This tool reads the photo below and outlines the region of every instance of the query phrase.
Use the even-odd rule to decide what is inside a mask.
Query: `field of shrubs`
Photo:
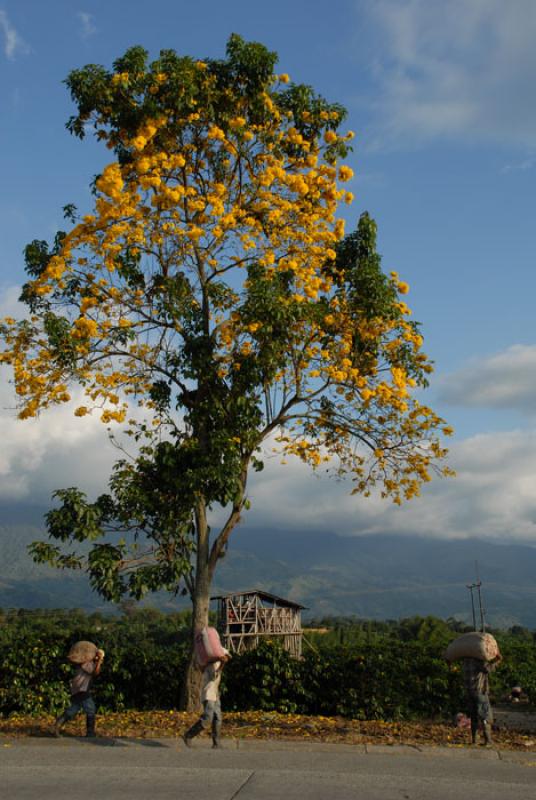
[[[234,658],[225,669],[222,700],[226,711],[259,711],[320,716],[339,716],[357,720],[395,720],[444,719],[463,708],[463,688],[459,668],[449,669],[442,656],[448,642],[466,628],[454,621],[446,622],[431,617],[389,622],[369,622],[352,619],[318,620],[305,633],[303,660],[294,660],[273,641],[268,641],[255,650]],[[186,612],[167,614],[151,609],[130,610],[122,615],[85,614],[79,611],[22,611],[0,612],[0,715],[57,713],[68,701],[68,683],[72,669],[65,657],[70,645],[78,639],[90,639],[107,652],[103,670],[95,685],[96,700],[101,711],[177,709],[188,649],[189,616]],[[500,643],[505,662],[493,676],[493,692],[497,701],[507,695],[513,685],[521,684],[531,704],[536,704],[536,634],[517,626],[505,632],[493,631]]]

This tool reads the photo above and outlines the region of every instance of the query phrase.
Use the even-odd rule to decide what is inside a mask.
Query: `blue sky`
[[[0,194],[0,310],[10,310],[23,278],[22,248],[33,238],[50,238],[62,222],[61,207],[70,201],[82,208],[89,203],[88,183],[110,155],[88,138],[82,143],[67,134],[63,126],[73,109],[62,81],[71,69],[93,62],[109,66],[129,45],[142,44],[153,56],[166,47],[198,57],[221,57],[230,32],[260,41],[280,54],[279,69],[349,109],[348,127],[356,132],[355,149],[349,160],[356,176],[351,187],[357,200],[346,214],[349,224],[366,208],[379,223],[379,246],[386,270],[395,269],[412,286],[408,301],[423,328],[427,351],[437,363],[428,401],[456,427],[451,459],[458,479],[433,483],[420,499],[399,511],[384,503],[346,498],[344,488],[330,481],[318,482],[295,463],[284,470],[272,464],[261,482],[252,486],[251,524],[297,525],[306,522],[313,492],[316,499],[311,523],[350,533],[392,531],[451,537],[469,535],[536,542],[536,503],[532,498],[536,475],[536,337],[533,308],[536,291],[535,179],[536,173],[536,48],[536,4],[531,0],[340,0],[330,3],[274,0],[270,3],[163,0],[140,2],[0,0],[0,158],[3,190]],[[0,433],[5,444],[0,456],[1,498],[45,500],[50,490],[73,478],[94,488],[110,459],[97,426],[67,420],[63,411],[54,411],[36,423],[14,423],[4,373]]]

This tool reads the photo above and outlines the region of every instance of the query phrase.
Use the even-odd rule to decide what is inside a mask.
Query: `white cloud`
[[[349,495],[351,485],[315,475],[299,461],[290,459],[286,466],[280,465],[278,460],[269,460],[264,472],[252,479],[250,490],[252,508],[247,517],[250,525],[322,530],[347,535],[390,533],[412,534],[447,539],[476,537],[503,541],[522,540],[536,544],[536,497],[533,492],[536,481],[536,428],[474,436],[451,445],[449,464],[458,473],[455,478],[435,479],[423,489],[422,496],[398,507],[376,495],[369,498]]]
[[[377,533],[404,533],[443,538],[483,537],[501,541],[520,540],[536,543],[536,426],[521,430],[477,435],[451,444],[450,466],[458,472],[455,479],[435,480],[426,486],[421,497],[399,507],[377,497],[350,496],[351,484],[332,479],[322,470],[315,474],[297,459],[288,458],[288,465],[281,465],[279,457],[267,456],[265,471],[251,474],[249,492],[253,508],[244,515],[248,524],[281,528],[314,529],[349,535]],[[73,403],[49,409],[37,419],[22,421],[16,420],[12,387],[8,384],[9,370],[5,367],[0,374],[0,500],[48,504],[53,489],[75,485],[85,490],[90,497],[104,490],[117,452],[108,442],[105,428],[97,417],[75,418],[72,412],[82,397],[73,398]],[[458,399],[467,403],[533,409],[536,384],[536,346],[517,345],[449,378],[452,399],[458,386]],[[10,287],[0,297],[0,315],[22,316],[24,307],[17,302],[21,287]]]
[[[12,316],[16,318],[21,318],[26,315],[27,309],[18,299],[21,293],[21,286],[17,285],[5,286],[0,291],[0,318],[7,316]]]
[[[452,445],[449,462],[458,475],[452,479],[436,479],[426,486],[421,497],[399,507],[376,496],[368,498],[350,495],[351,484],[337,481],[323,473],[316,474],[296,459],[288,457],[288,464],[281,465],[278,458],[267,458],[265,471],[251,474],[248,495],[252,502],[252,509],[244,514],[247,525],[302,530],[312,529],[348,535],[390,533],[413,534],[438,538],[480,537],[501,541],[522,540],[536,544],[536,428],[499,433],[477,435]],[[92,497],[104,490],[117,452],[107,441],[105,428],[97,418],[74,418],[71,407],[62,406],[44,412],[39,419],[19,421],[11,409],[13,402],[5,385],[0,390],[0,500],[48,504],[53,489],[76,485]],[[223,517],[215,514],[214,524]]]
[[[30,49],[9,21],[7,14],[4,10],[0,9],[0,29],[4,36],[4,53],[8,59],[13,60],[17,53],[25,54],[29,52]]]
[[[473,363],[439,381],[438,386],[441,398],[444,402],[461,406],[518,410],[530,414],[536,414],[536,345],[514,345],[503,351]]]
[[[74,417],[74,409],[82,403],[82,392],[73,393],[73,400],[68,404],[52,407],[37,418],[22,421],[16,418],[16,397],[10,381],[9,367],[2,367],[0,371],[0,496],[0,500],[31,500],[33,504],[49,503],[51,492],[58,488],[76,485],[91,495],[103,491],[106,487],[112,464],[117,459],[117,452],[107,439],[106,429],[97,416]],[[18,301],[21,290],[20,286],[3,287],[0,296],[0,318],[8,315],[20,320],[27,315],[27,307]]]
[[[82,27],[82,32],[81,34],[83,38],[87,38],[93,35],[98,31],[94,23],[94,19],[93,15],[83,11],[79,11],[81,12],[77,12],[77,18],[81,21]]]
[[[46,411],[38,418],[23,421],[16,418],[15,401],[12,389],[7,383],[7,370],[3,369],[0,390],[0,440],[2,444],[0,451],[0,499],[8,501],[17,500],[31,500],[33,504],[49,503],[51,492],[58,488],[77,485],[91,496],[105,489],[111,466],[118,454],[107,439],[105,426],[95,417],[78,418],[73,416],[74,402],[68,406],[58,406]]]
[[[435,479],[425,487],[421,496],[399,507],[378,497],[350,496],[350,483],[336,481],[323,473],[316,474],[296,459],[288,457],[288,464],[281,465],[278,458],[267,458],[265,471],[251,474],[248,494],[253,506],[244,516],[244,523],[254,526],[334,532],[344,535],[395,533],[450,539],[476,537],[502,541],[524,541],[536,544],[536,428],[478,435],[452,444],[449,462],[458,475],[451,479]],[[37,420],[16,421],[5,385],[0,393],[0,500],[48,504],[53,489],[76,485],[92,497],[105,489],[112,464],[118,452],[108,444],[104,427],[96,418],[74,418],[71,408],[61,406],[46,412]],[[223,517],[217,513],[213,519],[214,524]]]
[[[437,137],[448,137],[478,140],[491,140],[502,143],[533,147],[536,142],[536,106],[533,101],[533,81],[536,68],[536,3],[532,0],[509,2],[502,0],[416,0],[379,0],[368,8],[376,35],[375,40],[374,68],[379,94],[377,106],[382,139],[415,143]]]

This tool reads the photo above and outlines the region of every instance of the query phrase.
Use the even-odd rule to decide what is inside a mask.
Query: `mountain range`
[[[413,536],[382,535],[345,537],[327,531],[271,530],[243,526],[233,533],[228,553],[219,566],[213,589],[214,594],[258,588],[295,601],[307,607],[304,619],[354,615],[361,618],[392,619],[431,614],[443,618],[453,617],[467,621],[471,620],[471,598],[467,585],[475,580],[475,560],[480,574],[487,623],[497,627],[520,625],[536,629],[536,547],[520,544],[497,544],[475,539],[443,540]],[[114,609],[92,591],[85,576],[79,573],[63,573],[33,563],[27,553],[27,545],[34,540],[45,538],[41,514],[30,508],[26,514],[2,514],[0,526],[0,608],[51,608]],[[160,593],[147,599],[146,604],[170,610],[185,606],[185,602]]]

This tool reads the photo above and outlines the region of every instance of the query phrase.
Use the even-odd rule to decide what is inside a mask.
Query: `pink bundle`
[[[456,727],[462,729],[466,729],[471,727],[471,720],[464,713],[460,712],[455,716]]]
[[[194,639],[194,645],[195,655],[198,665],[203,668],[212,662],[220,660],[228,655],[228,651],[222,646],[218,632],[214,627],[205,627],[201,630],[196,632]]]

